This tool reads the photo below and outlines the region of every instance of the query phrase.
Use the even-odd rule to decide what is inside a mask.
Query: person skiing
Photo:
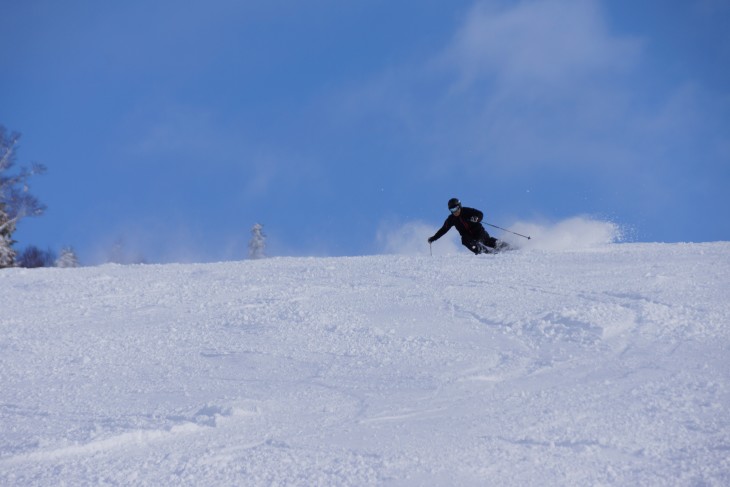
[[[463,207],[458,198],[451,198],[448,202],[448,208],[451,214],[448,216],[443,225],[432,237],[428,238],[429,245],[440,238],[449,231],[452,227],[456,227],[461,236],[461,243],[476,255],[483,253],[492,253],[506,248],[508,245],[492,237],[488,234],[482,225],[483,213],[479,210],[467,207]]]

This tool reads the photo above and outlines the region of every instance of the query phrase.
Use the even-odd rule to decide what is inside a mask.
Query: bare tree
[[[18,267],[30,268],[53,267],[56,259],[56,255],[51,249],[43,250],[33,245],[27,247],[18,255],[16,263]]]

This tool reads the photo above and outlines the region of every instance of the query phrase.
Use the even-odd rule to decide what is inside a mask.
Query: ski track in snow
[[[0,270],[0,485],[707,485],[730,486],[730,242],[699,244],[616,244],[571,251],[524,250],[493,256],[383,256],[336,258],[282,258],[217,264],[106,266],[75,269]]]

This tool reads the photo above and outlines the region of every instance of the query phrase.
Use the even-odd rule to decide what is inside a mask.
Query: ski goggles
[[[453,208],[448,209],[453,214],[460,210],[461,208],[461,206],[457,206]]]

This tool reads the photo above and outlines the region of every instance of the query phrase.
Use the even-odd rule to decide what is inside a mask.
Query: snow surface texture
[[[473,256],[469,254],[324,258],[281,258],[216,264],[105,266],[74,269],[0,270],[0,485],[358,485],[643,485],[730,486],[730,242],[699,244],[609,244],[569,250],[524,249],[499,255]]]

